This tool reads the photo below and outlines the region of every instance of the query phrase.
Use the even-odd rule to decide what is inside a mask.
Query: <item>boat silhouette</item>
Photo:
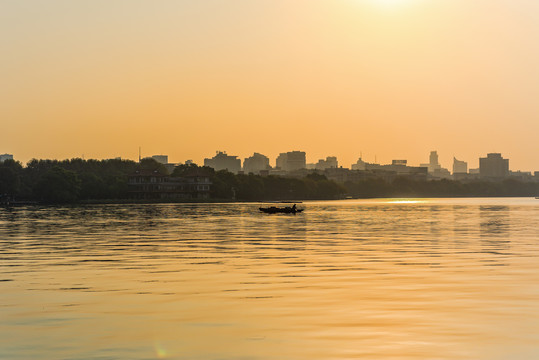
[[[277,207],[273,206],[269,207],[261,207],[258,209],[262,212],[272,214],[279,213],[294,214],[302,212],[304,209],[297,209],[295,204],[291,207]]]

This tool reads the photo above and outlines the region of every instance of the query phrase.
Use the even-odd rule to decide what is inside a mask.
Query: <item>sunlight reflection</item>
[[[414,199],[392,199],[388,201],[387,202],[387,203],[394,204],[413,204],[424,203],[428,202],[426,200]]]
[[[159,359],[163,359],[167,357],[167,355],[168,355],[166,350],[162,344],[156,342],[154,345],[156,354],[157,355]]]

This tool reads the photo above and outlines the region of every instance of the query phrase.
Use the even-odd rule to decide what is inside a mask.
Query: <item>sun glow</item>
[[[400,5],[401,5],[407,2],[407,0],[371,0],[374,4],[385,7],[394,7]]]

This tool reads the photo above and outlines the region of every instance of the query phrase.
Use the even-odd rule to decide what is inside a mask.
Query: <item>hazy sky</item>
[[[362,151],[364,160],[387,163],[394,159],[407,159],[413,165],[428,161],[429,151],[437,149],[443,166],[451,167],[453,155],[477,168],[479,156],[498,151],[510,159],[510,169],[539,170],[539,0],[208,0],[146,1],[0,0],[0,153],[8,152],[24,163],[31,158],[109,158],[119,156],[136,160],[140,145],[144,155],[167,154],[173,163],[192,159],[198,163],[222,149],[243,159],[256,151],[269,156],[273,165],[278,152],[306,150],[308,163],[333,154],[345,167],[356,161]]]

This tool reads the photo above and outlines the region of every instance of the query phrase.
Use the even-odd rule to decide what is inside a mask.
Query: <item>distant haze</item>
[[[61,1],[0,0],[0,108],[1,130],[0,153],[11,153],[24,163],[31,158],[106,158],[119,157],[137,159],[140,145],[144,155],[167,154],[172,163],[191,159],[200,164],[220,149],[244,159],[255,151],[269,156],[273,165],[278,152],[305,150],[308,163],[333,154],[346,167],[355,162],[362,151],[365,161],[387,163],[394,159],[407,159],[412,166],[427,161],[430,150],[437,150],[442,164],[450,169],[453,157],[469,162],[469,168],[478,167],[478,157],[495,151],[510,159],[510,169],[539,170],[539,40],[539,2],[532,0],[402,0],[398,1],[366,0],[254,0],[156,1],[119,0]]]

